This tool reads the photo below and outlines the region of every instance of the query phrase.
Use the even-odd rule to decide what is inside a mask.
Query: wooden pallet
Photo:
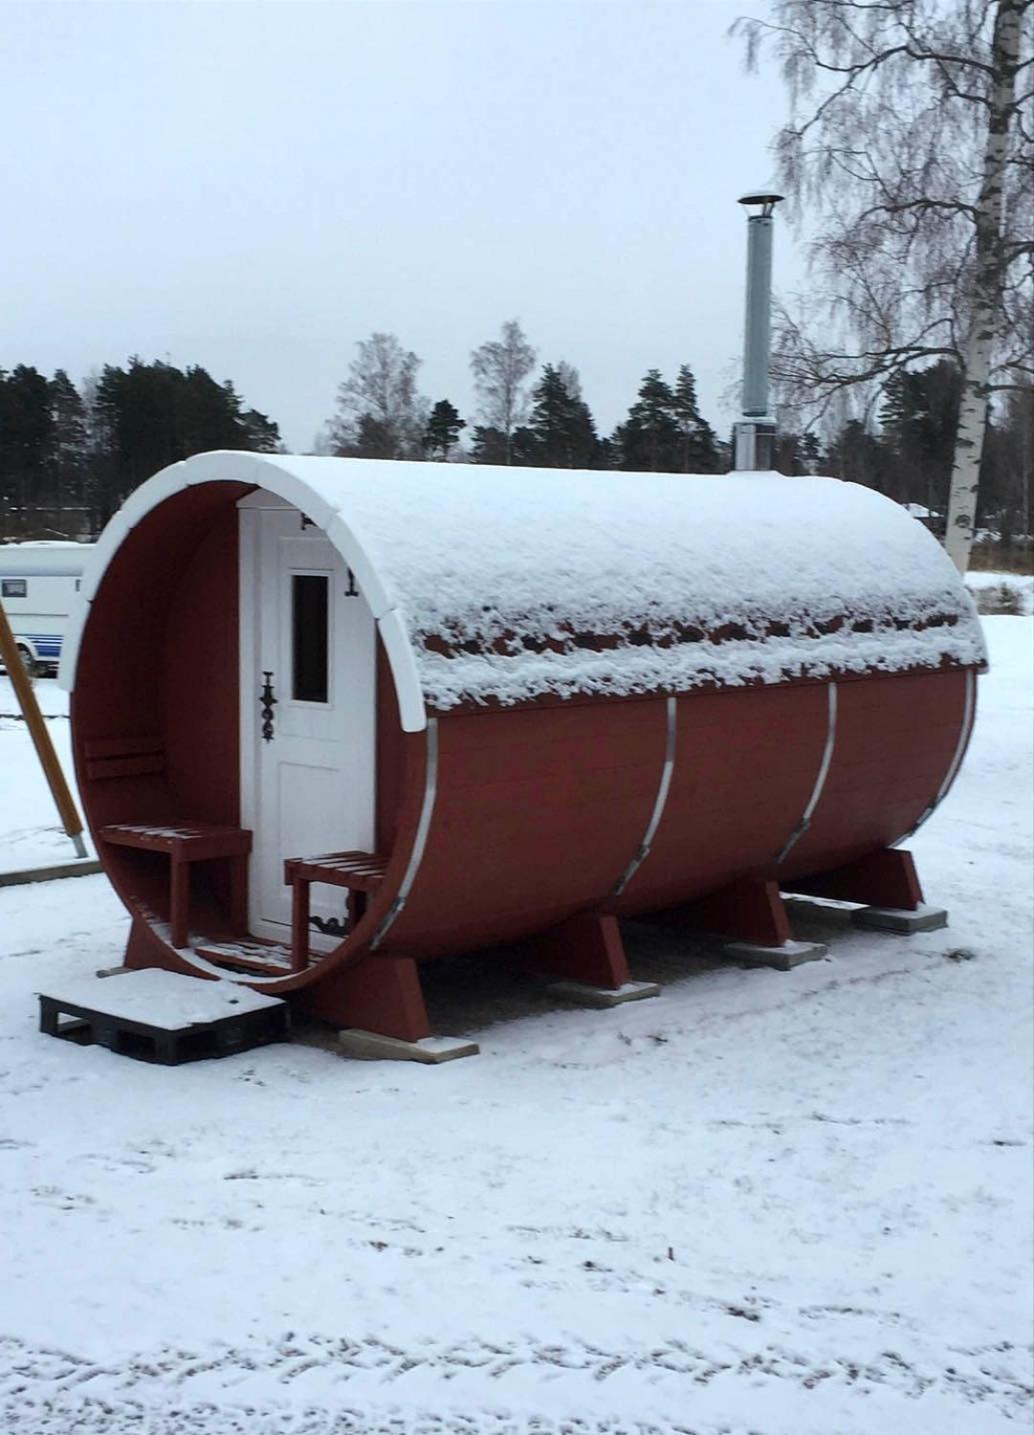
[[[68,983],[61,993],[40,993],[40,1031],[84,1045],[96,1044],[122,1055],[165,1065],[226,1056],[288,1037],[290,1024],[289,1008],[283,1000],[255,992],[232,982],[209,981],[157,969],[147,969],[105,978],[85,978]]]

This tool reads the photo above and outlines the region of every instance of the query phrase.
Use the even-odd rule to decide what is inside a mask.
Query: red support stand
[[[658,914],[659,919],[738,941],[766,947],[778,947],[791,940],[791,929],[776,881],[757,878],[743,878],[693,903]]]
[[[165,941],[156,935],[147,922],[139,918],[133,918],[123,961],[125,967],[135,970],[151,968],[159,968],[196,976],[205,976],[188,963],[178,958]]]
[[[424,1002],[417,963],[411,958],[373,956],[290,994],[292,1006],[304,1013],[342,1028],[355,1028],[411,1042],[419,1041],[431,1034]]]
[[[831,871],[802,879],[793,879],[791,884],[793,892],[859,903],[869,906],[915,911],[923,902],[923,895],[911,853],[898,849],[889,848],[878,850],[855,862]]]
[[[522,963],[527,969],[555,977],[610,989],[618,989],[629,981],[628,965],[617,920],[613,915],[581,914],[560,923],[522,946]]]

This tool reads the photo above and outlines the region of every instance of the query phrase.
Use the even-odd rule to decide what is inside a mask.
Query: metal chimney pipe
[[[753,214],[748,217],[748,248],[743,382],[743,413],[745,417],[763,417],[768,415],[771,317],[772,219],[770,214]]]
[[[748,215],[747,273],[742,405],[743,418],[736,426],[734,468],[738,470],[766,470],[772,467],[776,428],[774,418],[768,413],[771,330],[772,212],[782,197],[769,188],[751,191],[741,197],[739,203],[759,210]]]

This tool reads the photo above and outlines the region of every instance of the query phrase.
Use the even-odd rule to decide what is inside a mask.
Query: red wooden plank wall
[[[516,938],[541,929],[598,902],[618,880],[642,838],[652,809],[665,751],[665,700],[648,699],[566,707],[560,705],[439,718],[438,794],[426,852],[411,896],[383,948],[417,955],[461,951]]]
[[[874,676],[839,684],[836,744],[827,780],[809,830],[802,836],[779,875],[784,885],[795,876],[834,868],[903,837],[935,799],[955,753],[964,716],[966,677],[964,670],[907,675]]]

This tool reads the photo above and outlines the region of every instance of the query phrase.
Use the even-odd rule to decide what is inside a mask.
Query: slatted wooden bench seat
[[[185,821],[181,823],[143,824],[112,824],[99,829],[98,837],[106,843],[166,854],[170,857],[170,911],[171,945],[178,948],[186,947],[189,939],[190,896],[190,867],[192,863],[217,859],[230,859],[229,919],[235,930],[244,931],[247,923],[246,905],[247,859],[252,843],[251,831],[201,822]]]
[[[298,971],[306,969],[309,957],[310,883],[317,882],[348,889],[349,929],[353,929],[364,913],[369,896],[376,891],[383,880],[388,859],[376,854],[355,850],[284,860],[284,882],[292,887],[292,969]]]

